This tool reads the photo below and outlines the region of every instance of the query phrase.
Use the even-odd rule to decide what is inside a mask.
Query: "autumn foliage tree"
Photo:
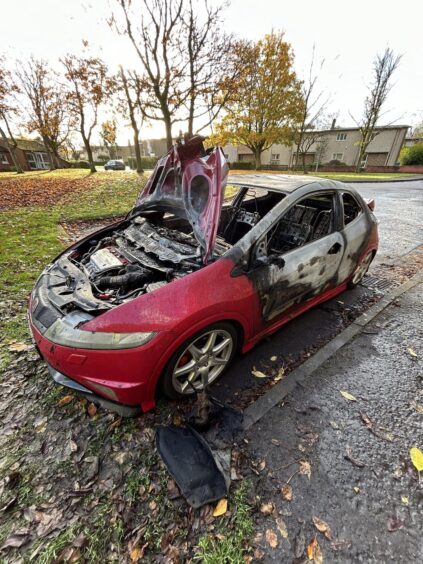
[[[83,56],[79,57],[72,55],[68,55],[62,60],[65,70],[65,75],[69,86],[67,96],[67,101],[76,120],[78,130],[81,135],[90,165],[91,172],[96,172],[91,145],[92,134],[98,123],[99,110],[101,106],[109,97],[113,91],[114,85],[113,81],[108,77],[107,68],[101,59],[88,56]]]
[[[57,72],[51,69],[47,61],[32,57],[27,61],[18,63],[16,72],[24,100],[24,107],[27,112],[28,118],[26,122],[26,127],[30,133],[36,132],[41,138],[49,156],[51,169],[60,168],[60,149],[68,137],[72,124],[72,119],[67,104],[63,85]]]
[[[110,159],[115,159],[116,157],[117,126],[115,120],[105,120],[101,125],[100,135],[103,142],[108,151]]]
[[[10,121],[17,112],[16,102],[14,96],[19,93],[19,88],[13,78],[12,74],[6,67],[5,57],[0,56],[0,135],[8,149],[10,155],[16,169],[16,173],[24,173],[16,156],[17,143],[12,132]]]
[[[232,92],[226,103],[226,114],[216,128],[211,142],[223,144],[229,143],[245,145],[254,153],[256,169],[261,166],[261,154],[273,144],[291,144],[294,132],[301,120],[304,102],[301,91],[301,84],[293,68],[293,54],[290,44],[285,41],[282,33],[272,33],[257,42],[244,42],[236,47],[237,51],[239,74]]]

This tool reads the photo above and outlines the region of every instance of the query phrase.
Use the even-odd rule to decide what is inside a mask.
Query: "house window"
[[[332,158],[332,160],[343,161],[343,153],[333,153]]]
[[[280,154],[278,153],[276,154],[271,154],[271,164],[279,164],[280,156]]]
[[[0,164],[10,164],[7,157],[6,153],[0,153]]]
[[[338,133],[336,139],[338,141],[343,141],[347,139],[347,134],[345,133]]]
[[[47,153],[41,152],[28,152],[26,153],[28,164],[31,169],[49,169],[49,161]]]

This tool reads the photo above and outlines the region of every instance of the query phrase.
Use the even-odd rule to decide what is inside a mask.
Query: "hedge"
[[[156,165],[159,159],[158,157],[141,157],[141,165],[144,170],[153,169]],[[126,160],[128,165],[132,170],[136,170],[136,158],[134,157],[128,157]]]
[[[421,144],[416,144],[409,147],[404,148],[401,152],[400,161],[402,165],[423,165],[423,143]]]

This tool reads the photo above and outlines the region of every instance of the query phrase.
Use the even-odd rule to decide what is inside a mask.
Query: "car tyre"
[[[205,328],[187,339],[172,356],[167,365],[160,380],[160,388],[163,394],[170,399],[186,399],[202,389],[201,378],[202,371],[206,371],[210,383],[215,383],[222,375],[231,362],[236,352],[238,344],[238,335],[234,326],[228,322],[219,322]]]
[[[348,288],[352,289],[358,286],[362,281],[369,268],[372,261],[375,255],[376,254],[372,251],[367,253],[360,263],[357,266],[353,274],[351,279],[348,283]]]

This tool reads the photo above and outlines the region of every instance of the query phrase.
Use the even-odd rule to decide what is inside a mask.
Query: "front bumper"
[[[89,401],[106,409],[117,413],[122,417],[135,417],[141,413],[141,410],[139,406],[127,406],[101,397],[89,389],[79,383],[72,380],[52,367],[52,366],[47,363],[47,367],[51,376],[56,383],[77,392],[87,398]]]

